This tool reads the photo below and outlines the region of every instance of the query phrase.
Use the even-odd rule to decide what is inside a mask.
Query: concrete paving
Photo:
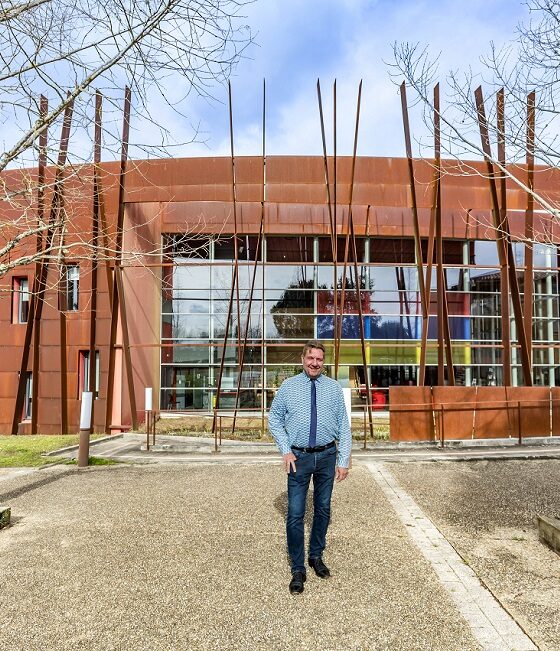
[[[541,649],[552,651],[560,650],[560,556],[539,541],[535,516],[541,514],[558,517],[560,513],[560,462],[556,460],[503,460],[499,462],[476,462],[464,464],[438,464],[390,465],[391,473],[407,493],[411,495],[465,562]]]
[[[334,512],[326,558],[334,576],[326,581],[309,574],[303,595],[289,595],[284,530],[286,507],[285,476],[278,465],[225,463],[217,465],[196,464],[93,467],[88,469],[43,470],[35,473],[54,480],[26,491],[22,476],[5,482],[1,492],[10,494],[14,525],[0,533],[3,584],[0,593],[0,640],[3,651],[94,650],[302,649],[306,650],[375,649],[468,651],[481,648],[460,613],[366,468],[355,466],[348,480],[334,489]]]
[[[158,437],[160,451],[140,452],[146,436],[130,434],[93,445],[90,453],[126,461],[124,465],[80,469],[63,465],[23,472],[0,469],[0,503],[11,506],[13,526],[0,532],[0,550],[5,578],[0,593],[0,648],[5,649],[274,649],[343,649],[550,650],[560,649],[560,558],[539,542],[533,520],[537,512],[559,516],[560,455],[554,445],[526,448],[510,447],[438,450],[431,446],[356,451],[350,479],[334,488],[334,514],[326,557],[334,576],[325,583],[310,573],[303,596],[289,596],[284,534],[286,504],[285,481],[274,446],[225,441],[220,454],[211,453],[212,440]]]

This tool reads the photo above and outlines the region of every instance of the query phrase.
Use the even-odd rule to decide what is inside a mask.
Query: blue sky
[[[232,78],[236,155],[260,154],[261,148],[262,78],[267,81],[267,154],[318,154],[322,151],[316,92],[316,79],[321,78],[327,123],[332,124],[332,82],[337,77],[339,153],[351,155],[358,81],[363,78],[362,111],[358,154],[401,157],[404,153],[400,101],[396,86],[391,80],[386,62],[392,60],[392,43],[396,41],[418,42],[429,47],[433,56],[440,55],[440,78],[443,83],[446,71],[471,66],[475,72],[481,69],[479,57],[488,52],[491,41],[500,46],[512,41],[518,23],[528,17],[526,6],[516,0],[345,0],[258,0],[243,11],[255,34],[256,44],[245,53]],[[164,107],[160,113],[179,141],[188,139],[192,124],[200,127],[199,141],[174,150],[175,156],[214,155],[229,154],[229,122],[226,88],[215,87],[215,102],[192,96],[183,110],[189,115],[186,121]],[[412,128],[418,138],[424,128],[417,117]]]

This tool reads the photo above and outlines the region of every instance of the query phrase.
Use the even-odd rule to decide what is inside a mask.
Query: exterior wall
[[[152,386],[157,396],[160,377],[161,308],[161,267],[155,253],[165,233],[219,234],[223,236],[233,234],[232,169],[229,157],[130,162],[126,179],[126,218],[124,244],[124,282],[137,409],[143,410],[143,387]],[[266,166],[265,234],[327,236],[330,230],[322,157],[267,157]],[[406,159],[361,158],[357,160],[352,210],[357,236],[411,238],[413,233]],[[66,200],[72,223],[67,236],[70,250],[67,261],[80,263],[80,310],[66,313],[67,331],[67,374],[69,430],[77,432],[79,419],[78,352],[89,348],[89,311],[91,288],[91,261],[87,252],[74,244],[92,232],[92,197],[91,168],[85,167],[66,181]],[[443,238],[474,240],[492,239],[490,198],[483,164],[444,162],[442,193]],[[56,286],[56,272],[53,267],[41,325],[39,393],[39,433],[60,432],[60,324]],[[34,276],[32,265],[8,272],[0,281],[0,433],[10,432],[26,325],[11,323],[11,285],[13,276]],[[240,157],[235,159],[238,232],[246,235],[258,233],[263,192],[261,157]],[[101,262],[98,273],[98,305],[96,347],[100,352],[101,370],[100,396],[95,402],[95,429],[104,429],[107,391],[110,329],[110,306],[105,264]],[[421,237],[427,237],[432,197],[430,185],[434,170],[428,161],[415,161]],[[118,205],[118,164],[103,165],[104,204],[109,242],[113,243]],[[351,161],[349,157],[338,158],[338,189],[337,232],[346,233]],[[515,238],[523,236],[526,196],[508,180],[507,195],[512,234]],[[131,420],[125,372],[121,360],[117,375],[120,379],[115,404],[113,426],[128,426]],[[556,170],[538,170],[535,176],[535,190],[544,190],[552,203],[560,201],[560,173]],[[537,214],[534,228],[543,240],[559,241],[558,227]],[[3,177],[14,187],[35,179],[36,169],[9,172]],[[1,206],[0,219],[7,223],[27,207]],[[29,431],[29,423],[21,423],[20,432]],[[512,172],[524,176],[523,168],[515,168]]]

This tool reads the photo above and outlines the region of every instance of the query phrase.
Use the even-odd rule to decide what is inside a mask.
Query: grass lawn
[[[30,435],[8,436],[0,435],[0,467],[36,467],[59,461],[64,461],[63,457],[41,457],[42,453],[53,451],[61,448],[78,444],[79,435]],[[91,438],[99,438],[99,435],[95,435]]]

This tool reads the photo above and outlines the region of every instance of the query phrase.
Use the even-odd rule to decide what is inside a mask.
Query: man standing
[[[330,572],[322,559],[330,517],[331,497],[334,481],[342,481],[347,477],[351,448],[351,433],[342,390],[338,382],[322,374],[325,348],[321,342],[312,339],[305,344],[302,356],[303,372],[283,382],[272,403],[269,414],[269,429],[282,455],[284,467],[288,475],[288,510],[286,527],[288,550],[292,566],[292,579],[289,586],[290,592],[294,594],[303,592],[306,576],[304,546],[304,519],[307,494],[311,476],[314,484],[314,512],[308,552],[308,564],[320,578],[330,577]]]

